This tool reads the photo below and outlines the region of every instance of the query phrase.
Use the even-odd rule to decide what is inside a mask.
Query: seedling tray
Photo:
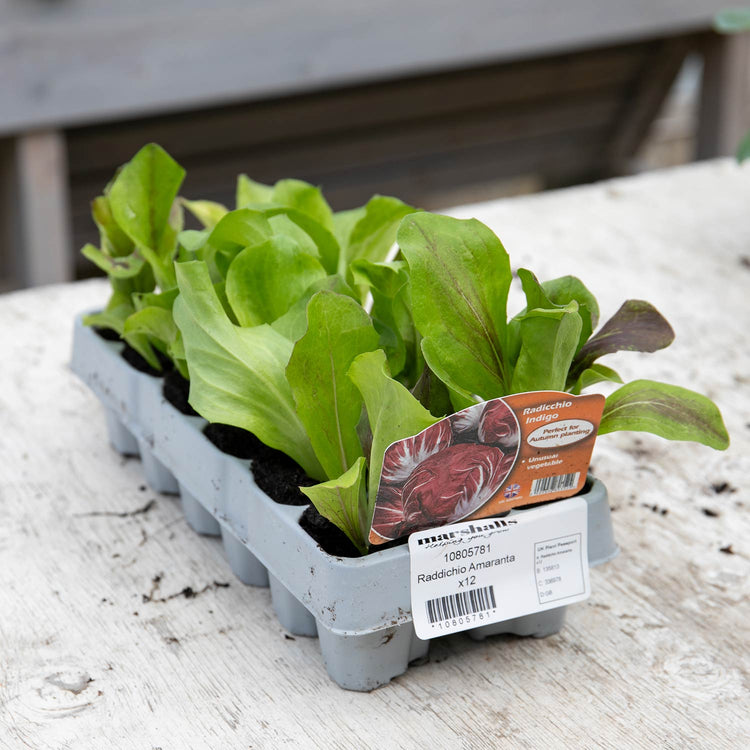
[[[206,420],[181,414],[162,395],[163,380],[137,371],[121,358],[123,343],[105,341],[77,318],[74,329],[71,369],[89,386],[104,406],[111,445],[123,455],[140,455],[147,484],[155,491],[179,495],[187,522],[197,533],[221,536],[226,556],[235,575],[245,584],[270,587],[273,607],[281,625],[294,635],[318,636],[325,666],[331,678],[344,689],[367,691],[386,683],[429,654],[429,642],[416,637],[411,618],[408,547],[404,545],[354,559],[329,556],[298,524],[304,508],[277,504],[256,486],[249,462],[222,453],[202,433]],[[582,495],[588,504],[588,565],[595,566],[612,559],[618,552],[613,536],[606,490],[600,481],[592,479]],[[564,622],[565,606],[467,631],[477,641],[499,632],[544,637],[558,631]]]

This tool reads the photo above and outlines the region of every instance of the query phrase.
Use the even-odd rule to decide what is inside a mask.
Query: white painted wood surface
[[[255,99],[328,87],[525,58],[614,43],[710,30],[712,16],[724,6],[720,0],[598,0],[569,0],[564,4],[544,0],[469,0],[458,4],[450,0],[383,0],[377,3],[346,0],[260,2],[243,0],[216,0],[210,4],[194,0],[159,0],[49,2],[0,0],[0,134],[45,126],[63,126]]]
[[[104,302],[107,287],[100,281],[48,287],[0,297],[0,686],[0,748],[51,748],[444,748],[721,748],[746,746],[750,730],[750,610],[748,603],[750,472],[750,170],[722,161],[532,197],[460,208],[455,214],[480,217],[498,231],[516,266],[529,266],[544,278],[574,271],[596,292],[606,317],[627,297],[650,299],[672,322],[678,338],[670,349],[653,355],[618,355],[611,360],[626,378],[654,377],[701,390],[718,401],[734,443],[725,453],[637,434],[607,435],[599,439],[592,465],[609,487],[621,557],[592,572],[592,599],[572,608],[562,633],[541,641],[502,637],[476,644],[459,635],[433,644],[431,660],[369,695],[340,691],[325,675],[315,639],[288,639],[271,614],[268,590],[245,587],[232,578],[215,541],[197,537],[187,527],[174,500],[143,491],[138,461],[121,459],[106,445],[103,415],[95,399],[67,368],[73,314]],[[180,593],[188,587],[204,592],[190,599]],[[137,514],[154,497],[155,506]]]

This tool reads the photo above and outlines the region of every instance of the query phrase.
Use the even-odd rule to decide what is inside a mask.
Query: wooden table
[[[232,577],[215,540],[198,537],[186,526],[176,500],[145,490],[138,461],[120,458],[106,444],[103,415],[95,398],[67,369],[73,314],[102,303],[107,290],[101,281],[45,287],[0,298],[0,513],[0,746],[10,748],[376,748],[617,747],[722,748],[746,745],[750,727],[748,621],[750,426],[750,170],[722,161],[526,198],[462,207],[454,213],[488,221],[505,242],[515,266],[531,266],[543,279],[574,271],[597,293],[605,318],[627,297],[649,299],[671,320],[678,338],[670,349],[654,355],[618,355],[610,362],[628,378],[649,376],[702,390],[721,406],[733,443],[725,453],[633,433],[601,437],[592,464],[609,488],[621,556],[592,573],[592,597],[571,609],[563,632],[541,641],[502,636],[478,644],[461,635],[434,642],[430,660],[369,695],[341,691],[325,675],[316,640],[287,636],[271,614],[268,590],[245,587]]]

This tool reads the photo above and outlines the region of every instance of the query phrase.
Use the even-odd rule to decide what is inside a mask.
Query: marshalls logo
[[[417,539],[418,545],[425,545],[438,542],[458,541],[461,537],[506,528],[519,522],[515,519],[494,519],[485,523],[470,524],[468,527],[445,532],[431,536]]]

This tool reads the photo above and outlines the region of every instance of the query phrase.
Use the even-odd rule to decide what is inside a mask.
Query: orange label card
[[[425,529],[496,515],[514,507],[572,496],[583,488],[604,404],[604,396],[597,394],[578,396],[556,391],[540,391],[512,395],[474,405],[443,419],[414,436],[393,443],[385,451],[369,541],[376,545]]]

